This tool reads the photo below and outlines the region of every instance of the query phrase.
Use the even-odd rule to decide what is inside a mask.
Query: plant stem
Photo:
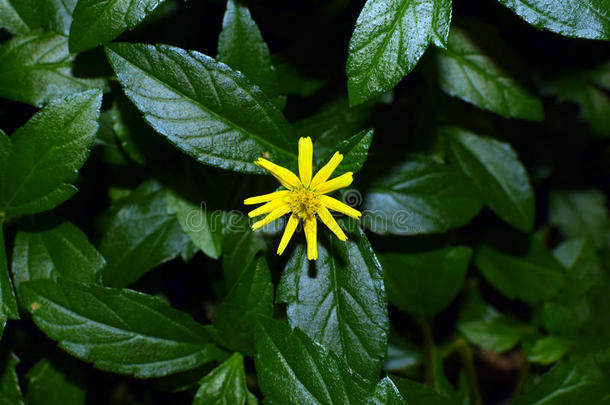
[[[478,383],[478,379],[474,362],[474,356],[472,348],[468,342],[461,336],[456,343],[456,349],[459,354],[466,372],[468,382],[470,390],[471,399],[474,405],[483,405],[483,402]]]
[[[520,369],[518,379],[512,394],[510,402],[514,402],[521,394],[525,386],[529,373],[529,363],[527,358],[523,358],[523,363]]]
[[[438,380],[437,375],[438,369],[437,371],[436,351],[433,334],[432,325],[430,321],[423,314],[419,320],[424,346],[425,379],[425,383],[430,387],[436,389],[436,383]]]

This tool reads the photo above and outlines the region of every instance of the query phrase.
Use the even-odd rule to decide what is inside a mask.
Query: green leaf
[[[16,288],[18,289],[21,283],[30,280],[51,278],[55,279],[59,277],[85,283],[99,283],[101,276],[101,270],[105,264],[105,260],[90,242],[82,231],[70,222],[32,220],[31,225],[21,228],[16,237],[13,253],[12,271]]]
[[[216,405],[220,404],[233,405],[242,405],[246,403],[246,398],[248,394],[243,360],[243,356],[238,353],[234,353],[231,357],[218,366],[200,381],[200,386],[193,400],[193,405]]]
[[[257,85],[271,98],[278,96],[278,82],[276,74],[271,62],[271,58],[268,47],[263,38],[246,5],[236,0],[228,0],[218,44],[218,53],[217,60],[226,64],[234,70],[242,73],[252,82]]]
[[[518,229],[525,231],[531,231],[534,224],[534,193],[525,169],[519,160],[516,153],[509,144],[490,138],[482,137],[457,127],[448,127],[441,130],[447,144],[451,162],[459,167],[466,176],[472,181],[479,191],[481,198],[498,216]]]
[[[0,27],[5,29],[12,34],[23,34],[28,32],[30,28],[19,12],[22,6],[27,4],[26,2],[17,0],[0,0]]]
[[[247,355],[254,355],[254,337],[252,332],[256,315],[272,316],[273,310],[273,286],[269,268],[265,259],[262,257],[249,265],[243,272],[231,289],[227,297],[217,308],[213,320],[213,325],[218,331],[224,346]]]
[[[564,190],[551,192],[549,199],[549,222],[558,227],[566,238],[577,238],[581,237],[587,239],[598,250],[610,246],[610,222],[606,205],[606,197],[601,191],[594,189],[586,189],[584,190]]]
[[[212,343],[206,329],[184,313],[174,309],[160,299],[133,291],[85,285],[69,281],[47,279],[24,282],[21,287],[22,297],[34,321],[43,332],[58,342],[60,347],[83,361],[91,362],[101,370],[130,375],[140,378],[158,377],[194,368],[223,356],[223,352]]]
[[[65,357],[60,360],[53,361],[43,358],[32,367],[25,376],[28,380],[26,399],[27,405],[85,405],[87,393],[82,384],[80,364],[75,361],[66,361]]]
[[[0,28],[5,28],[14,34],[25,34],[38,28],[43,28],[63,35],[67,35],[72,21],[72,14],[78,0],[0,0]]]
[[[279,84],[280,94],[295,94],[301,97],[308,97],[320,90],[325,84],[325,80],[318,78],[307,77],[300,73],[296,67],[291,64],[280,55],[276,53],[272,57],[272,61],[275,68]]]
[[[283,322],[260,317],[256,332],[256,351],[255,364],[261,390],[269,404],[335,404],[339,405],[366,404],[367,398],[375,387],[354,374],[331,352],[327,352],[299,329],[292,329]]]
[[[348,242],[338,241],[333,235],[318,244],[319,257],[315,264],[315,270],[309,266],[304,245],[297,246],[284,271],[278,288],[277,301],[287,303],[288,321],[292,327],[297,327],[313,339],[342,358],[350,368],[360,375],[372,381],[377,381],[382,363],[386,355],[389,324],[387,309],[387,301],[384,289],[382,269],[363,231],[357,227],[354,233],[350,233]],[[344,229],[354,229],[345,221],[341,221],[344,225]]]
[[[225,65],[197,52],[161,45],[156,46],[140,44],[115,43],[107,46],[107,55],[127,95],[144,114],[146,120],[155,130],[168,138],[173,144],[202,163],[240,172],[263,173],[252,162],[263,155],[278,164],[291,168],[296,162],[295,148],[297,143],[291,126],[266,96],[248,80]]]
[[[560,298],[562,302],[571,305],[576,301],[588,290],[594,285],[601,282],[603,271],[601,267],[596,253],[592,245],[586,239],[577,239],[564,242],[555,248],[553,252],[554,257],[568,270],[566,274],[567,281],[566,286]]]
[[[485,277],[489,283],[507,297],[513,299],[519,299],[523,301],[532,303],[544,301],[554,296],[565,283],[565,276],[562,269],[547,263],[540,263],[530,257],[514,257],[488,247],[482,247],[475,256],[475,264]]]
[[[11,279],[9,273],[5,243],[4,238],[4,232],[2,228],[2,223],[0,220],[0,339],[2,334],[7,318],[14,319],[19,319],[19,313]]]
[[[118,201],[104,214],[100,231],[102,235],[99,245],[99,250],[106,259],[107,264],[103,271],[103,279],[104,285],[116,287],[124,287],[136,281],[148,271],[167,261],[180,255],[184,247],[189,241],[188,237],[182,230],[180,225],[174,215],[168,212],[167,203],[168,191],[153,179],[142,184],[127,197]]]
[[[505,316],[501,315],[492,309],[484,318],[485,319],[462,322],[458,325],[459,329],[469,341],[485,349],[500,353],[510,349],[518,343],[523,334],[517,322]]]
[[[559,338],[552,336],[547,336],[538,340],[534,345],[527,357],[529,361],[540,364],[546,365],[551,364],[559,360],[567,352],[567,348],[564,342]]]
[[[389,175],[372,185],[367,192],[363,206],[363,224],[374,233],[405,235],[427,233],[443,233],[450,229],[467,224],[482,208],[476,192],[464,177],[446,165],[429,158],[414,158],[395,168]]]
[[[20,360],[12,353],[2,346],[0,346],[0,405],[23,405],[24,403],[19,384],[16,368]]]
[[[403,397],[400,393],[397,388],[389,377],[385,377],[378,383],[376,387],[372,397],[369,402],[370,405],[401,405],[407,403]]]
[[[479,45],[478,41],[495,37],[487,33],[474,35],[457,26],[452,26],[448,44],[446,49],[436,49],[434,56],[434,68],[437,73],[439,87],[448,94],[459,98],[480,108],[491,111],[507,118],[513,117],[523,119],[539,121],[543,119],[543,110],[539,99],[533,96],[526,90],[499,64],[487,54],[486,50]],[[497,43],[496,49],[506,48],[504,44]],[[482,34],[486,37],[481,39]]]
[[[81,52],[110,41],[117,37],[127,29],[132,30],[164,0],[79,0],[74,12],[74,19],[70,31],[69,44],[71,52]]]
[[[589,0],[573,3],[567,3],[560,0],[497,0],[502,4],[509,8],[535,28],[548,30],[569,37],[610,40],[610,15],[608,11],[610,6],[607,0]]]
[[[348,78],[348,90],[350,105],[354,106],[393,88],[403,77],[413,69],[431,41],[439,47],[446,47],[451,17],[451,0],[368,0],[358,18],[350,43],[346,71]]]
[[[447,306],[456,296],[460,290],[468,268],[472,254],[472,250],[464,246],[456,246],[409,254],[388,254],[380,256],[384,271],[384,278],[389,300],[392,304],[416,317],[423,315],[432,318]]]
[[[72,74],[72,66],[74,57],[68,50],[66,37],[54,33],[42,31],[36,31],[28,34],[15,37],[0,46],[0,97],[2,97],[36,106],[42,106],[53,99],[96,88],[105,88],[104,80],[75,78]]]
[[[369,149],[372,141],[374,131],[371,129],[369,130],[364,130],[336,145],[334,150],[327,155],[323,160],[324,164],[329,161],[333,154],[337,151],[341,153],[344,157],[341,163],[333,173],[333,176],[337,176],[349,172],[356,172],[361,169],[367,158]]]
[[[407,400],[409,405],[447,405],[454,404],[454,402],[447,398],[437,393],[433,390],[424,385],[411,380],[404,379],[396,376],[390,376],[390,378],[404,398]]]
[[[102,97],[101,91],[90,91],[54,101],[32,117],[24,126],[15,131],[9,143],[5,136],[0,134],[0,138],[4,138],[2,148],[5,157],[4,170],[0,171],[0,211],[9,217],[38,213],[52,208],[68,199],[76,192],[76,188],[70,184],[87,158],[98,127],[97,121]]]

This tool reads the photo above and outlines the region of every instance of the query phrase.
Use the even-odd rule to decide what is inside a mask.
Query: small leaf
[[[0,404],[5,405],[23,405],[24,403],[19,384],[16,368],[20,360],[12,353],[2,346],[0,346]]]
[[[451,161],[460,168],[465,175],[475,184],[483,201],[500,217],[518,229],[525,231],[531,231],[534,223],[534,193],[525,169],[519,160],[516,153],[509,144],[490,138],[482,137],[457,127],[442,128],[441,132],[446,139]]]
[[[277,301],[287,303],[288,321],[292,327],[297,327],[313,339],[342,358],[350,368],[360,375],[372,381],[377,381],[382,363],[387,351],[387,337],[389,325],[387,309],[387,301],[384,289],[381,267],[364,233],[358,228],[346,242],[338,241],[333,235],[318,245],[319,258],[315,263],[315,271],[311,268],[303,245],[297,246],[284,271],[278,290]],[[352,227],[347,225],[347,221],[341,221],[346,229]]]
[[[516,118],[539,121],[543,119],[543,110],[539,99],[533,96],[527,91],[500,65],[485,52],[487,51],[478,44],[479,40],[495,39],[495,35],[486,32],[475,35],[464,30],[458,26],[452,26],[447,49],[436,49],[434,56],[434,68],[437,72],[439,86],[450,95],[455,96],[480,108],[494,112],[506,118],[512,117]],[[496,50],[505,48],[504,43],[499,43],[497,38]]]
[[[428,233],[440,233],[467,224],[482,208],[476,192],[465,178],[445,164],[439,163],[429,158],[414,158],[397,167],[384,178],[371,186],[367,193],[363,206],[363,224],[374,233],[387,234],[406,235]]]
[[[223,345],[246,355],[254,355],[254,337],[252,333],[254,326],[254,321],[257,315],[272,317],[273,309],[273,286],[269,268],[264,257],[261,257],[244,270],[239,278],[230,291],[227,297],[217,308],[213,320],[213,325],[219,332]]]
[[[410,254],[390,254],[382,255],[381,260],[384,270],[384,278],[390,302],[403,310],[416,317],[423,315],[432,318],[447,306],[453,300],[460,290],[472,255],[472,250],[464,246],[457,246]]]
[[[249,80],[256,84],[271,98],[278,96],[278,83],[276,74],[271,62],[271,58],[268,47],[263,38],[247,7],[238,0],[228,0],[218,44],[218,53],[217,60],[226,64],[234,70],[242,72]]]
[[[22,127],[17,130],[10,139],[0,134],[3,139],[0,153],[5,156],[4,170],[0,172],[0,212],[4,211],[7,217],[32,214],[48,210],[70,198],[77,190],[71,183],[87,158],[98,127],[97,121],[102,98],[101,91],[89,91],[52,102],[35,115]]]
[[[290,167],[296,166],[295,139],[292,128],[283,116],[262,92],[242,75],[200,53],[162,45],[157,46],[138,44],[115,43],[107,46],[107,55],[127,95],[144,114],[146,120],[155,130],[169,139],[173,144],[202,163],[240,172],[263,173],[253,162],[263,155],[278,164]]]
[[[521,300],[532,303],[544,301],[554,296],[564,284],[565,278],[563,270],[555,266],[537,262],[531,258],[523,258],[511,256],[488,247],[483,247],[476,253],[475,264],[488,281],[492,285],[508,298]]]
[[[594,189],[588,189],[586,190],[569,190],[555,191],[551,192],[549,199],[549,222],[554,225],[558,226],[561,231],[566,238],[577,238],[581,237],[587,239],[598,250],[610,246],[610,222],[606,205],[606,200],[605,196],[601,191]]]
[[[465,335],[466,339],[482,348],[496,352],[501,353],[514,347],[519,341],[523,334],[519,327],[519,324],[513,320],[494,311],[487,314],[484,319],[464,322],[459,324],[459,330]]]
[[[40,106],[54,99],[95,88],[104,88],[106,83],[102,80],[73,78],[72,71],[72,64],[75,57],[68,50],[66,37],[54,33],[42,31],[36,31],[29,34],[15,37],[0,46],[0,97],[2,97],[36,106]]]
[[[23,228],[17,233],[13,253],[12,271],[14,278],[15,286],[17,290],[22,282],[30,280],[50,278],[55,279],[59,277],[85,283],[98,283],[101,278],[101,270],[105,264],[105,260],[90,242],[82,231],[70,222],[32,220],[32,224]]]
[[[82,52],[114,39],[127,29],[132,30],[164,0],[79,0],[74,12],[74,20],[71,26],[69,44],[71,52]]]
[[[604,0],[589,0],[572,3],[567,3],[560,0],[497,0],[502,4],[509,8],[535,28],[548,30],[569,37],[610,40],[610,16],[608,12],[608,2]]]
[[[232,356],[217,367],[201,380],[200,385],[192,404],[195,405],[214,405],[221,404],[242,405],[246,403],[246,398],[248,394],[243,360],[243,356],[235,352]]]
[[[6,250],[4,238],[4,232],[2,228],[2,223],[0,220],[0,339],[2,334],[7,318],[14,319],[19,319],[19,313],[11,279],[9,273]]]
[[[425,0],[421,1],[405,0],[368,0],[358,18],[349,46],[349,55],[346,68],[350,106],[357,105],[393,88],[403,77],[413,69],[430,42],[442,47],[446,46],[451,16],[451,0]]]
[[[403,397],[400,393],[397,388],[389,377],[385,377],[378,383],[376,387],[372,397],[369,401],[369,405],[401,405],[407,403]]]
[[[103,271],[103,285],[118,287],[124,287],[136,281],[148,271],[163,263],[180,255],[184,247],[189,241],[188,237],[182,230],[174,215],[169,213],[167,207],[167,191],[157,182],[152,180],[142,184],[127,197],[116,202],[104,215],[102,221],[101,232],[102,236],[99,245],[99,250],[106,259],[107,264]]]
[[[601,267],[596,253],[592,245],[586,239],[576,239],[563,242],[552,251],[554,256],[567,270],[566,276],[567,280],[566,287],[560,297],[561,302],[572,305],[588,290],[593,286],[601,282],[603,271]]]
[[[567,350],[565,343],[559,338],[552,336],[546,336],[537,341],[529,353],[527,357],[529,361],[540,364],[545,365],[551,364],[561,359]]]
[[[338,168],[333,172],[333,176],[337,176],[349,172],[356,172],[361,169],[367,158],[369,149],[373,138],[373,129],[362,131],[336,145],[335,150],[330,153],[322,160],[324,164],[329,161],[333,154],[337,151],[341,153],[344,157]]]
[[[404,398],[407,400],[409,405],[447,405],[454,404],[454,402],[424,385],[411,380],[409,380],[394,376],[390,376],[390,378]]]
[[[43,358],[32,367],[25,376],[28,380],[26,399],[27,405],[85,405],[87,393],[82,384],[82,380],[80,364],[76,360],[62,358],[61,361],[53,361]]]
[[[194,368],[223,356],[223,352],[212,343],[206,329],[184,313],[174,309],[160,299],[133,291],[85,285],[69,281],[47,280],[24,281],[21,288],[22,297],[36,324],[51,338],[59,342],[60,347],[83,361],[92,362],[98,369],[143,378],[158,377]]]
[[[293,330],[283,322],[259,317],[256,333],[257,339],[255,364],[261,389],[267,401],[276,404],[335,404],[339,405],[366,404],[369,393],[375,388],[351,372],[341,363],[333,353],[328,352],[297,328]]]

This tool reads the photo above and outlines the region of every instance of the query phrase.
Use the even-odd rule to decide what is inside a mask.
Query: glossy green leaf
[[[412,405],[445,405],[454,404],[454,402],[422,384],[414,381],[394,376],[390,376],[390,378],[404,398],[408,401],[407,404]]]
[[[462,246],[458,246],[408,254],[386,254],[381,256],[384,272],[384,278],[389,300],[392,304],[416,317],[423,315],[432,318],[447,306],[456,296],[460,290],[472,255],[472,249]]]
[[[528,257],[517,257],[509,255],[488,247],[482,247],[475,256],[475,264],[485,277],[487,281],[507,297],[513,299],[519,299],[530,303],[540,302],[553,297],[565,283],[564,271],[560,268],[544,263],[540,263]]]
[[[363,206],[363,224],[374,233],[405,235],[427,233],[440,233],[466,224],[481,210],[481,203],[477,197],[477,192],[463,176],[446,165],[429,158],[414,158],[397,167],[384,178],[373,184],[367,192]]]
[[[328,352],[297,328],[292,330],[286,323],[270,319],[260,318],[256,333],[256,352],[255,363],[260,387],[266,400],[273,404],[335,404],[339,405],[366,404],[368,395],[375,388],[348,370],[332,352]]]
[[[459,98],[480,108],[494,112],[504,117],[511,117],[538,121],[543,119],[543,112],[541,103],[513,78],[510,72],[506,72],[504,67],[491,58],[477,42],[481,39],[458,26],[453,26],[450,33],[447,48],[435,50],[433,66],[437,73],[439,86],[448,94]],[[496,48],[500,49],[506,46],[502,44],[496,44]]]
[[[554,336],[546,336],[537,341],[532,348],[527,357],[529,361],[540,364],[546,365],[554,363],[563,357],[567,350],[566,343]]]
[[[54,33],[42,31],[36,31],[31,33],[15,37],[0,46],[0,97],[6,98],[36,106],[40,106],[56,98],[95,88],[105,88],[104,80],[85,79],[77,78],[72,75],[72,65],[74,57],[68,50],[66,37]]]
[[[268,96],[272,98],[278,95],[278,83],[276,74],[272,64],[269,50],[263,38],[246,5],[237,0],[228,0],[218,44],[218,53],[217,60],[226,64],[234,70],[242,72],[248,79],[259,86]]]
[[[99,283],[101,279],[101,270],[105,264],[105,260],[90,242],[82,231],[70,222],[48,221],[42,221],[34,220],[30,226],[24,227],[18,232],[15,241],[13,253],[12,271],[16,288],[24,281],[49,278],[54,279],[59,277],[85,283]]]
[[[188,236],[183,232],[181,227],[174,215],[168,212],[167,203],[168,191],[157,182],[152,180],[142,184],[127,197],[116,202],[104,215],[101,221],[101,238],[98,248],[108,263],[103,270],[103,279],[104,285],[116,287],[124,287],[136,281],[148,271],[163,263],[180,255],[184,246],[189,242]]]
[[[16,368],[20,360],[12,353],[2,346],[0,346],[0,405],[23,405],[24,403],[19,384]]]
[[[315,270],[308,260],[304,245],[297,246],[284,271],[278,288],[277,301],[287,303],[288,321],[292,327],[297,327],[316,341],[342,358],[358,374],[372,381],[376,381],[387,350],[387,337],[389,325],[386,298],[381,267],[364,233],[359,228],[349,235],[349,241],[342,242],[331,236],[318,243],[318,259],[315,263]],[[341,221],[346,229],[354,228],[347,225],[348,221]]]
[[[247,355],[254,355],[254,337],[252,332],[257,314],[259,315],[271,317],[273,312],[273,286],[269,268],[263,256],[249,265],[243,272],[231,289],[227,297],[217,308],[213,320],[213,325],[218,331],[224,346]]]
[[[201,380],[199,388],[193,400],[193,405],[244,405],[248,394],[243,360],[243,356],[235,352],[232,356],[217,367]]]
[[[75,361],[67,361],[64,359],[51,361],[45,358],[38,362],[30,369],[26,375],[28,382],[26,394],[26,404],[31,405],[85,405],[87,393],[83,386],[80,365]]]
[[[9,273],[5,243],[4,238],[4,232],[2,228],[2,224],[0,221],[0,301],[0,337],[7,319],[19,319],[19,314],[12,282]]]
[[[87,158],[98,127],[97,121],[102,97],[101,91],[90,91],[54,101],[35,115],[12,135],[10,142],[1,133],[2,153],[6,157],[4,168],[0,173],[0,211],[9,217],[32,214],[51,209],[71,197],[77,190],[71,183]]]
[[[498,216],[518,229],[526,231],[532,230],[534,219],[534,193],[527,174],[516,153],[509,144],[490,138],[480,136],[457,127],[447,127],[440,130],[446,141],[451,162],[460,168],[465,175],[470,179],[477,188],[482,199]]]
[[[141,378],[158,377],[191,369],[221,357],[225,354],[212,343],[206,329],[184,313],[174,309],[160,299],[133,291],[85,285],[69,281],[47,280],[26,281],[21,285],[22,297],[37,326],[51,338],[59,342],[60,347],[84,361],[93,363],[96,368],[117,373],[128,374]]]
[[[509,8],[531,25],[539,29],[545,29],[565,36],[594,39],[610,40],[610,3],[606,0],[588,0],[569,3],[559,0],[497,0],[502,4]]]
[[[333,151],[328,154],[325,159],[322,160],[323,164],[329,161],[333,154],[337,151],[341,153],[344,157],[341,163],[333,173],[333,177],[338,176],[347,172],[356,172],[361,169],[367,159],[368,153],[373,137],[373,129],[362,131],[336,145]]]
[[[373,394],[373,395],[369,401],[369,405],[401,405],[407,403],[403,397],[400,393],[397,388],[389,377],[385,377],[378,383]]]
[[[252,162],[263,155],[276,163],[291,167],[296,163],[295,149],[297,144],[291,126],[266,96],[248,80],[225,65],[197,52],[166,46],[118,43],[107,46],[107,55],[127,95],[144,114],[146,120],[155,130],[168,138],[173,144],[202,163],[236,171],[261,173],[262,169],[257,168]]]
[[[79,52],[87,50],[114,39],[124,31],[133,29],[164,0],[79,0],[74,12],[74,19],[70,31],[69,44],[71,52]]]
[[[577,238],[581,237],[587,239],[597,250],[610,246],[610,221],[606,204],[606,197],[601,191],[593,189],[586,189],[584,190],[564,190],[552,192],[549,197],[549,222],[554,225],[558,226],[561,231],[566,238]]]
[[[446,47],[451,17],[451,0],[368,0],[358,18],[350,43],[346,71],[348,79],[348,90],[350,105],[357,105],[393,88],[403,77],[413,69],[430,42],[442,47]]]
[[[42,28],[64,35],[68,35],[72,19],[72,14],[78,0],[0,0],[0,28],[4,28],[15,34],[25,34],[35,29]]]

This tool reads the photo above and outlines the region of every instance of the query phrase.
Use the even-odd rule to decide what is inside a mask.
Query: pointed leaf
[[[447,405],[456,403],[439,394],[425,385],[409,380],[394,376],[390,376],[392,381],[398,389],[409,405]]]
[[[0,345],[0,405],[23,405],[24,403],[19,384],[16,368],[19,362],[19,359],[5,348]]]
[[[26,397],[26,401],[28,405],[85,405],[87,392],[82,384],[82,370],[79,363],[72,358],[53,361],[44,358],[37,363],[30,369],[26,375],[28,381]]]
[[[36,29],[41,28],[67,36],[72,22],[72,14],[78,0],[0,0],[0,28],[5,28],[14,34],[25,34]]]
[[[535,363],[546,365],[554,363],[563,357],[568,348],[563,340],[553,336],[545,336],[537,341],[527,356],[528,360]]]
[[[14,319],[19,319],[19,313],[11,279],[9,273],[5,243],[4,238],[4,232],[2,228],[2,224],[0,221],[0,337],[1,337],[7,318]]]
[[[372,397],[369,402],[370,405],[399,405],[406,404],[405,400],[389,377],[385,377],[378,383],[374,393]]]
[[[233,405],[242,405],[246,403],[246,398],[248,394],[243,360],[243,356],[239,353],[235,353],[229,358],[209,373],[206,377],[201,380],[200,385],[192,404],[195,405],[216,405],[220,404]]]
[[[337,151],[341,153],[344,157],[340,165],[333,173],[333,177],[349,172],[353,172],[354,173],[361,169],[367,158],[369,149],[373,138],[373,129],[362,131],[336,145],[334,150],[327,155],[326,158],[322,159],[323,164],[329,161],[333,154]]]

